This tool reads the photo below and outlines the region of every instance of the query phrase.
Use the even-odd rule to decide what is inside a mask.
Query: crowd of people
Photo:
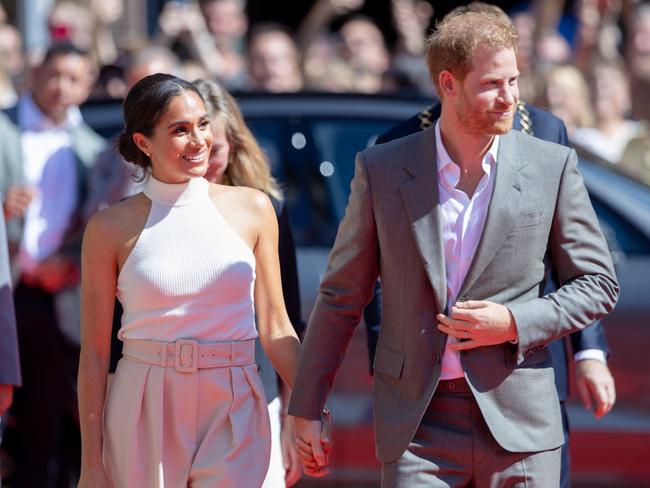
[[[163,432],[146,421],[180,434],[171,451],[185,454],[205,442],[206,459],[229,439],[237,437],[228,456],[247,466],[253,463],[248,445],[274,438],[255,454],[274,459],[275,473],[262,469],[237,471],[253,485],[297,482],[299,456],[308,474],[322,474],[329,444],[319,424],[300,424],[298,450],[293,444],[294,426],[286,412],[297,365],[297,337],[302,335],[293,243],[280,190],[228,91],[298,92],[304,90],[375,93],[402,91],[453,98],[432,74],[426,37],[436,16],[431,3],[421,0],[390,0],[396,42],[391,47],[375,21],[359,14],[364,0],[316,0],[299,27],[293,31],[277,23],[248,24],[245,0],[167,1],[160,14],[156,34],[146,44],[122,45],[111,26],[125,13],[122,0],[55,2],[48,21],[52,43],[43,53],[24,53],[21,34],[0,9],[0,188],[3,210],[0,231],[0,261],[1,326],[15,313],[17,335],[0,329],[0,435],[10,455],[1,462],[3,474],[19,487],[69,486],[81,473],[84,484],[107,483],[98,465],[109,466],[117,486],[146,486],[159,475],[156,466],[166,464],[169,476],[187,476],[181,457],[170,461],[161,453],[142,449],[132,456],[124,446],[159,442]],[[650,183],[650,132],[645,98],[650,92],[650,4],[635,1],[607,2],[577,1],[572,40],[560,27],[563,2],[531,2],[528,10],[513,12],[521,100],[550,110],[565,123],[569,140],[638,179]],[[182,378],[147,377],[153,341],[178,342],[189,336],[200,340],[237,342],[244,360],[227,359],[224,365],[244,368],[242,378],[205,377],[212,387],[246,392],[233,400],[246,414],[226,432],[228,412],[201,407],[204,423],[200,441],[185,438],[187,416],[172,414],[183,406],[159,396],[162,383],[185,394],[190,390]],[[78,107],[91,97],[125,99],[125,128],[118,148],[99,136],[84,122]],[[313,421],[321,415],[325,378],[308,387],[317,369],[333,374],[335,366],[328,362],[325,369],[305,363],[298,375],[301,398],[293,401],[293,414]],[[413,365],[380,344],[376,365],[384,387]],[[403,444],[417,422],[399,433],[390,431],[390,413],[384,412],[382,461],[394,460],[394,446]],[[109,344],[117,332],[128,348],[104,405],[109,357],[121,353]],[[179,224],[193,263],[172,261],[159,244],[177,238]],[[171,408],[136,413],[129,402],[135,377],[140,379],[140,395]],[[229,323],[181,323],[172,315],[181,308],[184,314],[233,314]],[[547,340],[585,326],[598,314],[580,311],[567,330],[545,331]],[[230,297],[231,303],[192,302],[196,311],[184,303],[196,290]],[[325,281],[327,297],[339,293],[336,273],[348,273],[347,263],[339,262]],[[507,329],[498,340],[538,346],[544,341]],[[222,355],[222,350],[190,343],[169,352]],[[194,220],[193,213],[218,221],[231,240],[204,231],[207,220]],[[558,449],[560,432],[553,423],[541,451]],[[198,167],[184,174],[171,156],[176,151]],[[267,403],[261,414],[256,363],[260,363]],[[610,286],[610,266],[598,249],[592,250],[602,261],[603,287]],[[454,338],[457,323],[441,317],[439,330]],[[185,365],[185,355],[173,367],[214,370],[213,362]],[[211,487],[228,469],[216,473],[196,468]],[[235,261],[222,263],[203,246],[213,245]],[[398,302],[391,280],[383,281],[391,308]],[[536,451],[540,447],[527,439],[513,441],[521,451]],[[373,285],[378,258],[363,265]],[[233,298],[229,280],[236,280],[246,292]],[[137,292],[143,286],[156,292],[156,304]],[[392,393],[391,405],[418,410]],[[82,294],[82,235],[90,220],[84,246],[84,290]],[[323,344],[311,331],[311,358]],[[402,468],[396,464],[384,474],[396,481]],[[373,292],[353,289],[358,305]],[[79,423],[84,434],[83,472],[80,458]],[[257,323],[261,348],[250,349],[256,334],[252,323]],[[320,303],[322,318],[338,305]],[[479,175],[465,190],[471,196],[480,181]],[[514,51],[511,38],[496,47]],[[268,358],[251,358],[251,351],[263,350]],[[278,249],[281,278],[275,267],[274,247]],[[209,194],[221,217],[210,214]],[[158,263],[187,273],[180,278]],[[601,307],[609,307],[616,293],[612,290]],[[615,401],[611,396],[602,407],[605,414]],[[531,318],[520,308],[517,322]],[[80,387],[76,383],[82,344]],[[135,473],[133,462],[150,470]],[[496,22],[494,27],[508,32],[509,26]],[[269,413],[273,434],[265,432]],[[325,325],[313,326],[325,338]],[[604,381],[614,395],[611,376]],[[256,411],[256,423],[245,416]],[[177,291],[174,280],[187,286]],[[194,234],[208,240],[192,242]]]
[[[316,0],[296,29],[275,22],[249,23],[245,0],[220,0],[166,1],[159,15],[154,36],[145,41],[128,36],[118,37],[115,26],[125,11],[123,0],[97,1],[56,0],[47,21],[52,39],[68,40],[81,49],[91,52],[96,80],[89,96],[123,98],[130,85],[127,67],[153,49],[165,52],[176,64],[176,74],[188,79],[215,79],[228,89],[276,92],[295,92],[303,90],[374,93],[404,92],[434,95],[422,61],[425,49],[424,38],[439,18],[434,4],[423,0],[389,0],[394,35],[386,36],[376,20],[361,14],[365,0]],[[519,34],[518,51],[523,99],[552,111],[566,123],[571,141],[646,183],[650,182],[648,111],[643,101],[650,92],[650,53],[647,40],[650,32],[650,5],[640,0],[613,2],[555,0],[548,2],[533,0],[524,9],[516,8],[511,15]],[[21,35],[0,10],[0,106],[13,106],[21,89],[29,83],[29,66],[38,60],[38,53],[23,53]]]

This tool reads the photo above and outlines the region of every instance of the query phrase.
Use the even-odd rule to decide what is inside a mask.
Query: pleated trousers
[[[131,340],[125,342],[123,356],[120,360],[105,403],[103,457],[105,467],[113,487],[118,488],[235,488],[260,488],[266,475],[270,453],[270,432],[268,412],[262,386],[254,360],[254,341],[197,346],[193,341],[177,341],[176,345]]]

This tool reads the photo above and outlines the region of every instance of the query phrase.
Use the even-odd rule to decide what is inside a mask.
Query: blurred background
[[[0,109],[14,106],[22,92],[34,86],[34,70],[52,41],[66,40],[92,53],[94,84],[79,103],[85,121],[109,142],[122,129],[121,101],[130,86],[147,70],[172,72],[190,80],[202,78],[219,80],[234,93],[250,126],[268,156],[273,172],[283,186],[296,240],[303,320],[307,321],[348,194],[355,152],[373,144],[379,133],[429,107],[436,99],[424,60],[425,38],[435,22],[455,7],[470,2],[421,0],[4,0],[0,2]],[[650,2],[634,0],[532,0],[491,2],[509,13],[519,33],[520,98],[554,113],[565,122],[571,143],[579,151],[581,170],[617,266],[623,294],[615,311],[604,322],[610,346],[609,364],[616,383],[618,399],[613,411],[601,420],[584,410],[573,387],[569,407],[574,486],[650,487],[650,155]],[[371,388],[365,332],[358,328],[329,401],[334,419],[333,473],[325,480],[301,480],[299,487],[376,487],[380,478],[373,446]],[[75,402],[59,433],[68,473],[50,486],[74,486],[79,448]],[[9,414],[0,455],[3,484],[10,487],[15,466],[11,448],[20,441],[20,428]],[[48,398],[42,398],[42,409],[48,409]]]

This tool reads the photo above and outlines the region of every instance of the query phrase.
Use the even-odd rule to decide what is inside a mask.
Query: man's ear
[[[452,96],[456,94],[457,86],[457,80],[452,73],[448,70],[444,70],[439,73],[438,79],[438,83],[440,90],[442,96]]]
[[[142,133],[135,132],[132,137],[135,144],[139,149],[149,157],[151,156],[152,150],[151,144],[148,138]]]

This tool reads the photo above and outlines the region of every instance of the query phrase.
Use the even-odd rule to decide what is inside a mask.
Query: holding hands
[[[328,467],[332,444],[331,443],[331,417],[328,410],[325,409],[321,420],[310,420],[295,416],[296,447],[298,452],[298,456],[303,466],[303,472],[309,476],[316,477],[322,477],[328,475],[329,471]]]
[[[479,301],[470,300],[456,303],[451,309],[451,316],[441,314],[437,315],[439,330],[460,340],[459,342],[451,343],[447,346],[454,351],[471,349],[479,347],[499,344],[509,341],[513,342],[517,340],[516,324],[509,310],[506,306],[485,300]]]

